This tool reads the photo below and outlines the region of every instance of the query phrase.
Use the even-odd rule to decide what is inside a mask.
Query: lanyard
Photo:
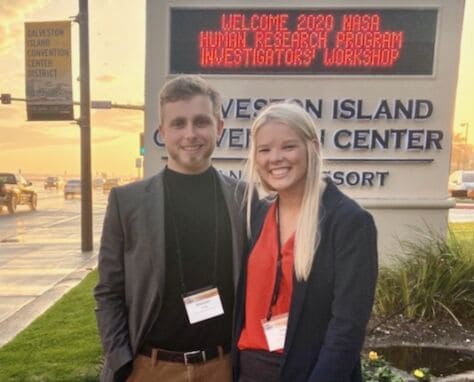
[[[277,198],[276,203],[275,215],[276,221],[277,246],[277,255],[276,274],[274,287],[273,291],[270,305],[266,317],[267,321],[271,320],[272,314],[272,308],[276,305],[280,290],[281,283],[283,274],[282,265],[282,258],[280,228],[280,219],[279,198]]]
[[[186,287],[184,277],[182,254],[179,237],[180,238],[175,214],[175,210],[172,195],[169,188],[169,182],[167,172],[165,172],[164,182],[165,190],[165,195],[171,208],[171,212],[170,214],[172,222],[176,245],[176,252],[178,259],[178,269],[179,279],[181,286],[182,294],[185,295],[189,292]],[[217,286],[218,253],[218,211],[217,190],[216,173],[211,169],[213,182],[215,225],[214,245],[213,278],[213,285]]]

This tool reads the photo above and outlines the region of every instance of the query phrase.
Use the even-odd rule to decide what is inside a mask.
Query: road
[[[72,199],[65,200],[62,191],[50,190],[44,190],[35,185],[35,188],[38,193],[38,204],[37,211],[30,211],[28,206],[18,205],[15,214],[9,215],[5,209],[0,215],[0,243],[13,243],[24,242],[24,237],[27,233],[29,238],[36,237],[37,240],[41,239],[47,242],[56,241],[68,241],[76,243],[80,241],[80,215],[81,201],[79,197]],[[94,241],[97,241],[100,234],[103,217],[107,201],[107,195],[105,195],[99,190],[94,190],[93,195],[93,223]],[[71,228],[74,227],[75,234],[71,235]],[[67,237],[61,236],[67,232]]]
[[[33,239],[38,242],[44,241],[48,243],[54,242],[75,245],[80,249],[80,198],[65,200],[62,192],[53,190],[43,190],[40,183],[36,183],[35,188],[38,193],[38,211],[30,211],[28,206],[18,206],[15,214],[9,215],[5,208],[0,215],[0,254],[2,247],[2,243],[25,243],[25,235],[28,234],[28,239]],[[108,197],[99,190],[93,190],[93,227],[95,247],[97,247]],[[462,204],[460,208],[450,209],[449,216],[449,222],[474,222],[474,205]]]

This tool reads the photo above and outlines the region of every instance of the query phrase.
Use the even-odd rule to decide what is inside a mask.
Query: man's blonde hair
[[[206,81],[201,77],[193,75],[181,75],[166,82],[160,92],[160,102],[161,120],[162,116],[163,107],[166,103],[170,103],[189,99],[197,95],[208,95],[212,103],[213,113],[217,120],[222,120],[221,105],[221,98],[218,92]]]

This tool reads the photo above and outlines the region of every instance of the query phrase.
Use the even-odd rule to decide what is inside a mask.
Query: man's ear
[[[165,132],[161,123],[160,122],[160,126],[159,124],[157,131],[158,129],[159,136],[161,139],[162,140],[166,139],[165,138]]]

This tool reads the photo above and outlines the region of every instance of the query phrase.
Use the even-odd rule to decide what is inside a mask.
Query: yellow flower
[[[415,369],[417,370],[414,370],[413,374],[415,377],[420,379],[425,377],[425,373],[421,370],[419,369]]]
[[[379,359],[379,357],[377,353],[377,352],[374,351],[370,351],[368,357],[370,361],[375,361]]]

